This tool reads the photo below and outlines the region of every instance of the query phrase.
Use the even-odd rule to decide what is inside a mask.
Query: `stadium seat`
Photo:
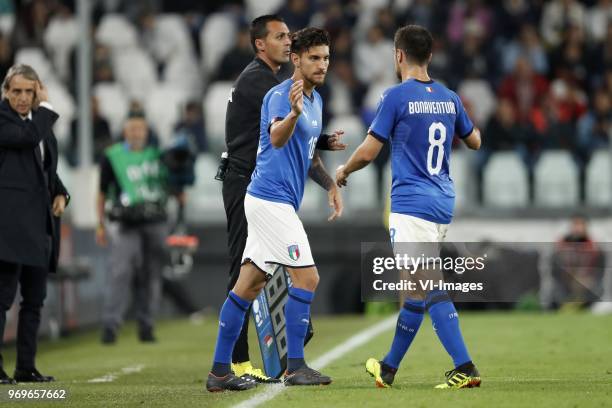
[[[453,180],[456,194],[455,207],[458,210],[468,207],[471,200],[473,191],[471,187],[474,186],[474,177],[470,161],[470,154],[463,150],[456,150],[452,152],[450,163],[450,175]]]
[[[196,175],[196,184],[186,190],[187,195],[186,208],[186,217],[188,221],[193,221],[198,222],[224,219],[224,211],[222,195],[222,183],[214,179],[219,162],[215,155],[205,153],[198,156],[195,169]]]
[[[528,205],[528,175],[526,167],[517,154],[513,152],[499,152],[492,155],[485,169],[483,177],[483,186],[484,202],[488,205],[499,208],[522,207]]]
[[[376,168],[372,165],[370,165],[350,175],[348,186],[342,190],[345,206],[348,213],[349,213],[353,210],[376,209],[378,198],[376,195]]]
[[[68,80],[70,73],[70,54],[76,44],[79,35],[77,22],[75,18],[71,17],[53,17],[49,23],[44,34],[44,42],[45,46],[50,52],[53,63],[59,75],[62,80]]]
[[[202,64],[205,74],[209,74],[214,73],[217,67],[225,53],[234,46],[235,42],[237,28],[234,20],[230,14],[226,13],[213,13],[205,21],[200,33],[200,39],[202,50]]]
[[[535,204],[546,207],[569,207],[574,206],[578,203],[579,195],[579,178],[577,167],[569,152],[560,151],[547,151],[543,153],[534,170],[535,186]]]
[[[225,120],[227,104],[232,88],[232,82],[214,82],[208,89],[203,101],[203,111],[206,128],[206,134],[211,144],[211,148],[215,151],[222,149],[225,145]]]
[[[100,43],[108,46],[114,50],[125,48],[132,48],[138,46],[138,34],[136,29],[132,23],[123,15],[119,14],[107,14],[103,16],[101,21],[97,28],[95,35],[96,41]]]
[[[129,98],[138,100],[144,103],[150,92],[157,87],[157,70],[155,64],[149,54],[140,48],[123,49],[113,51],[112,57],[113,63],[113,68],[116,78],[122,85]]]
[[[98,99],[100,113],[104,118],[108,120],[111,130],[113,138],[118,138],[122,130],[123,123],[127,115],[129,108],[129,101],[122,88],[119,83],[113,83],[105,82],[94,85],[93,93]]]
[[[272,14],[278,12],[281,7],[283,6],[284,2],[283,0],[245,0],[245,7],[247,16],[249,20],[251,20],[259,16],[267,14]]]
[[[26,48],[22,48],[17,51],[15,55],[15,64],[26,64],[31,66],[37,73],[41,80],[45,83],[57,80],[53,67],[51,63],[41,48],[31,47]]]
[[[15,19],[15,14],[11,13],[4,13],[0,14],[0,32],[4,34],[5,35],[10,35],[12,32],[14,28],[16,17]]]
[[[183,18],[178,14],[160,14],[156,16],[155,22],[153,47],[152,51],[157,61],[163,62],[167,62],[179,55],[194,55],[193,44],[188,29],[187,25]]]
[[[159,137],[161,146],[167,145],[173,134],[174,127],[181,118],[182,109],[190,97],[183,91],[167,84],[160,84],[151,91],[144,105],[148,121],[156,131]]]
[[[610,207],[612,204],[612,178],[610,162],[610,151],[606,149],[595,151],[592,157],[587,168],[586,179],[586,200],[588,205],[599,207]]]
[[[176,87],[187,94],[192,99],[199,99],[202,94],[202,77],[197,60],[193,55],[185,53],[179,53],[171,58],[167,63],[165,67],[163,76],[164,84]]]
[[[71,124],[76,115],[76,107],[72,96],[61,82],[53,81],[46,82],[49,96],[49,100],[55,111],[59,114],[59,118],[55,123],[53,127],[54,132],[60,146],[60,149],[66,146],[69,140],[71,129]]]
[[[486,124],[489,118],[494,111],[496,106],[496,99],[491,87],[487,81],[483,79],[467,79],[462,81],[457,91],[463,101],[471,107],[470,115],[477,127]]]

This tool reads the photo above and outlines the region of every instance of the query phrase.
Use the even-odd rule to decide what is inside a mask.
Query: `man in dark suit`
[[[14,380],[4,372],[0,354],[0,384],[11,384],[17,382],[43,382],[54,381],[53,377],[41,375],[35,367],[36,344],[42,306],[46,295],[47,273],[56,271],[59,252],[60,218],[70,198],[57,173],[57,142],[51,127],[58,117],[49,103],[47,91],[32,68],[26,65],[16,65],[10,68],[2,84],[2,100],[0,104],[0,346],[2,341],[6,319],[6,311],[12,306],[19,282],[23,299],[20,306],[17,336],[17,358]]]

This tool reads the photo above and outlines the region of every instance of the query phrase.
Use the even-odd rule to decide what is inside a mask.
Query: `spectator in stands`
[[[202,112],[202,106],[197,102],[191,101],[186,104],[182,119],[175,126],[175,132],[181,131],[185,131],[189,133],[191,138],[197,147],[200,153],[206,152],[209,150],[208,141],[204,130],[205,128]]]
[[[415,0],[406,9],[399,21],[409,21],[413,24],[415,24],[430,28],[435,33],[439,31],[434,28],[436,22],[443,19],[435,19],[437,8],[436,8],[438,1],[436,0]]]
[[[492,2],[494,3],[496,17],[495,22],[495,30],[496,36],[505,41],[509,41],[514,39],[516,35],[525,24],[537,24],[540,4],[529,0],[511,0],[509,1]],[[514,65],[509,68],[511,70]]]
[[[14,51],[11,45],[10,38],[4,33],[0,32],[0,77],[3,78],[5,77],[9,69],[14,63]]]
[[[92,95],[91,102],[92,127],[93,145],[93,159],[94,163],[99,164],[104,154],[105,149],[112,144],[113,139],[108,121],[101,115],[99,108],[98,99]],[[75,117],[71,123],[71,129],[70,140],[67,153],[67,159],[70,165],[75,166],[79,165],[78,139],[78,121]]]
[[[393,60],[393,43],[384,37],[383,31],[381,27],[375,25],[368,29],[367,34],[366,41],[358,43],[355,48],[355,52],[353,64],[357,76],[360,81],[364,83],[371,83],[379,81],[386,81],[390,82],[395,81],[395,74],[392,65],[388,63]]]
[[[591,236],[588,230],[587,219],[581,215],[577,215],[572,218],[570,231],[558,241],[551,259],[553,284],[552,299],[547,299],[548,307],[573,308],[587,306],[599,299],[602,289],[602,280],[606,263],[605,255]]]
[[[450,42],[455,45],[459,45],[463,41],[469,26],[476,26],[480,27],[482,31],[482,35],[486,38],[491,34],[493,26],[493,15],[489,6],[482,0],[455,0],[450,9],[447,26],[447,36]]]
[[[313,2],[308,0],[288,0],[283,7],[279,10],[278,14],[285,22],[291,31],[293,32],[310,25],[310,21],[314,12]]]
[[[548,46],[555,47],[559,45],[563,39],[563,34],[569,25],[573,25],[582,28],[585,20],[585,6],[576,0],[552,0],[544,6],[542,17],[540,21],[540,28],[544,41]]]
[[[593,41],[598,45],[605,41],[609,41],[609,32],[612,25],[611,23],[612,19],[612,2],[609,0],[598,0],[596,4],[588,9],[586,12],[585,28],[589,39]]]
[[[381,29],[385,38],[389,40],[393,40],[396,31],[398,27],[398,25],[392,10],[391,7],[383,7],[378,10],[376,14],[376,23]]]
[[[438,80],[447,81],[451,78],[454,67],[452,63],[446,40],[443,36],[438,37],[434,37],[432,53],[437,57],[433,58],[429,66],[431,77]]]
[[[248,26],[242,26],[237,35],[237,40],[235,46],[228,51],[223,57],[219,66],[216,76],[217,80],[230,81],[234,81],[246,66],[250,63],[253,58],[253,53],[250,42],[250,32]]]
[[[561,148],[573,151],[576,146],[575,129],[578,119],[586,112],[587,106],[587,100],[584,93],[577,84],[570,79],[565,79],[571,75],[566,75],[565,78],[561,77],[555,79],[550,87],[549,93],[543,103],[543,108],[546,132],[546,148]]]
[[[488,81],[477,75],[473,71],[458,85],[457,92],[463,101],[469,103],[472,108],[472,113],[470,116],[478,128],[483,128],[491,115],[495,109],[496,99],[492,89]]]
[[[334,62],[332,66],[332,71],[328,81],[331,91],[330,110],[333,115],[359,114],[365,94],[367,93],[367,87],[358,80],[355,75],[349,60],[342,59]]]
[[[94,41],[92,35],[93,44],[92,45],[92,85],[105,82],[114,82],[114,75],[112,66],[111,53],[110,47]],[[70,74],[68,77],[70,82],[68,85],[73,96],[76,96],[77,92],[76,84],[77,76],[77,59],[78,47],[75,47],[70,54]]]
[[[104,45],[99,43],[95,43],[93,57],[94,57],[93,64],[93,84],[104,82],[110,82],[114,81],[114,75],[112,66],[111,53],[111,49]]]
[[[482,182],[484,170],[492,154],[501,151],[509,151],[516,150],[528,168],[532,169],[538,153],[534,146],[529,145],[531,142],[527,128],[516,121],[516,117],[512,103],[509,99],[503,98],[498,101],[496,113],[488,120],[485,129],[485,133],[487,137],[483,139],[483,146],[477,153],[476,167],[478,182],[477,198],[482,204],[483,198]]]
[[[463,41],[454,47],[450,57],[453,62],[452,77],[450,83],[451,87],[456,89],[463,78],[469,76],[484,79],[493,82],[497,71],[495,65],[495,57],[487,48],[485,33],[484,27],[475,21],[469,21],[464,29]],[[462,63],[455,63],[460,60]]]
[[[44,32],[49,19],[49,5],[47,1],[41,0],[26,1],[24,0],[18,0],[15,2],[16,18],[12,35],[13,44],[13,48],[17,49],[29,47],[44,48]]]
[[[353,40],[352,35],[350,30],[346,28],[341,28],[338,32],[331,45],[332,49],[331,53],[334,55],[334,64],[340,61],[344,61],[351,64],[352,60],[352,54]]]
[[[590,89],[598,87],[606,70],[607,69],[612,67],[612,18],[611,21],[607,28],[605,40],[601,43],[596,45],[593,50],[590,61],[589,69],[590,84]]]
[[[314,22],[321,18],[324,22],[320,25],[329,32],[332,44],[332,47],[338,34],[342,30],[356,26],[358,17],[357,9],[354,4],[343,7],[341,2],[333,1],[331,2],[327,2],[319,15],[313,16]],[[334,53],[334,55],[334,61],[336,58]]]
[[[546,75],[548,71],[548,60],[547,56],[536,29],[532,24],[524,24],[521,27],[519,36],[502,48],[501,56],[503,60],[503,68],[505,73],[510,73],[516,65],[517,59],[522,55],[528,59],[535,72],[541,75]]]
[[[578,121],[577,128],[577,143],[580,154],[583,161],[582,165],[586,166],[594,150],[609,146],[609,132],[612,125],[612,106],[611,95],[603,88],[597,90],[592,100],[591,109]]]
[[[508,99],[512,102],[515,114],[518,121],[523,124],[529,124],[533,119],[534,111],[542,106],[542,98],[547,94],[549,86],[548,81],[542,76],[533,71],[533,67],[526,56],[520,56],[516,61],[513,73],[507,76],[502,81],[498,93],[498,97]]]
[[[584,87],[588,79],[588,72],[589,58],[584,39],[584,30],[579,26],[570,26],[564,33],[564,39],[560,45],[551,52],[550,59],[552,69],[550,73],[552,78],[563,76],[567,76],[568,80],[579,83]]]

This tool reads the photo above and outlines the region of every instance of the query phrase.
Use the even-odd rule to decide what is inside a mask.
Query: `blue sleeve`
[[[396,108],[397,102],[389,90],[381,96],[381,100],[378,105],[375,117],[369,129],[368,133],[382,142],[387,142],[390,138],[396,122],[396,114],[397,110]]]
[[[289,88],[281,90],[274,90],[269,97],[267,102],[268,110],[268,117],[266,118],[268,126],[269,127],[275,119],[282,119],[286,117],[291,110],[291,106],[289,100],[288,94]]]
[[[473,132],[474,126],[472,122],[468,116],[460,99],[457,95],[455,95],[457,114],[455,124],[455,133],[462,139],[466,138]]]

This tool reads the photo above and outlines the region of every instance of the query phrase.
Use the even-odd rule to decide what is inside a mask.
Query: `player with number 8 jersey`
[[[410,256],[419,256],[422,249],[435,256],[439,255],[439,246],[426,244],[442,242],[453,216],[455,193],[449,170],[452,141],[455,134],[471,149],[479,149],[481,142],[480,133],[471,122],[457,94],[431,79],[427,69],[432,56],[433,37],[425,28],[414,25],[399,28],[395,36],[395,68],[401,83],[384,92],[365,141],[359,146],[345,165],[338,168],[336,178],[337,186],[345,186],[350,174],[364,167],[376,157],[384,143],[391,143],[392,173],[391,208],[389,219],[389,232],[396,255],[406,255],[397,243],[426,243],[421,246],[409,246]],[[376,386],[390,387],[400,364],[419,328],[425,311],[429,311],[436,334],[451,357],[455,368],[446,373],[446,382],[435,388],[455,388],[478,387],[481,382],[480,376],[465,346],[458,322],[458,315],[448,293],[439,290],[409,292],[399,315],[395,335],[389,352],[381,361],[371,357],[366,363],[366,371],[375,378]],[[436,271],[424,270],[423,274],[426,279],[434,279]]]

